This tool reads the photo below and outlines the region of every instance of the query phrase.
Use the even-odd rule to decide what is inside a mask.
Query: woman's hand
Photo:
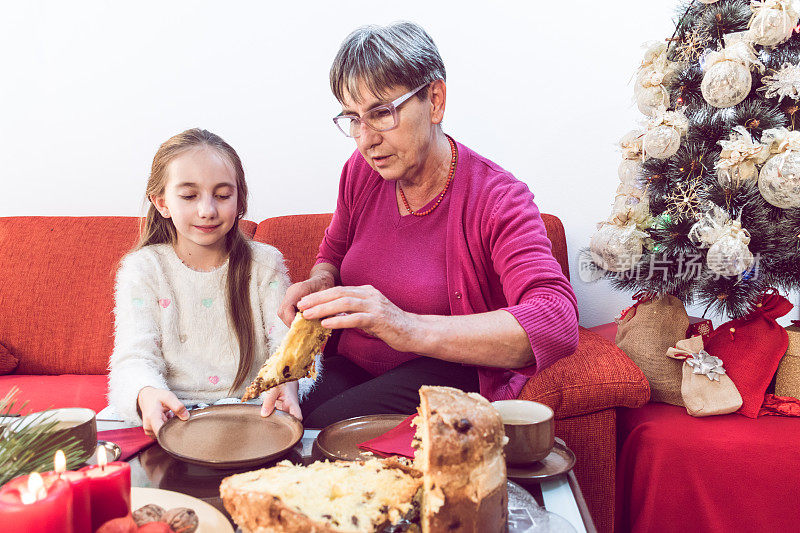
[[[268,417],[276,408],[282,411],[287,412],[302,421],[302,413],[299,405],[298,394],[299,383],[296,380],[291,382],[284,383],[265,392],[264,399],[261,411],[261,417]]]
[[[379,291],[370,285],[363,286],[339,286],[306,295],[298,301],[297,306],[306,319],[323,319],[322,326],[332,329],[357,328],[368,334],[381,339],[394,349],[403,352],[419,352],[421,338],[419,336],[421,325],[418,315],[406,312],[395,305]]]
[[[297,303],[304,297],[310,294],[330,288],[335,285],[335,279],[333,274],[326,270],[320,270],[316,272],[312,271],[312,276],[307,280],[293,284],[289,287],[278,309],[278,317],[288,326],[290,326],[297,312]]]
[[[141,389],[138,396],[137,402],[141,413],[143,424],[143,429],[148,436],[155,438],[159,430],[167,420],[173,416],[177,416],[182,420],[188,420],[190,415],[184,404],[179,400],[175,394],[168,390],[154,388],[149,386]]]

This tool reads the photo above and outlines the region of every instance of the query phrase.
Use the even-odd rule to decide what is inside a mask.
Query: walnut
[[[193,509],[182,507],[171,509],[164,514],[161,519],[169,525],[175,533],[192,533],[198,528],[198,517]]]
[[[148,504],[132,512],[132,516],[138,527],[150,522],[160,521],[165,511],[163,508],[155,504]]]

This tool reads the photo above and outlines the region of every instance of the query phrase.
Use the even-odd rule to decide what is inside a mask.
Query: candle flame
[[[23,488],[19,488],[20,496],[20,500],[24,505],[28,505],[32,504],[36,502],[36,498],[35,494]]]
[[[104,446],[98,446],[97,451],[97,463],[103,470],[108,461],[106,451]]]
[[[29,475],[28,482],[28,499],[30,503],[46,498],[46,491],[43,480],[40,474],[36,472],[34,472]],[[23,494],[21,492],[21,498],[25,504],[26,502],[23,498]]]
[[[63,450],[59,450],[55,453],[54,462],[54,469],[56,473],[60,474],[66,471],[66,459]]]

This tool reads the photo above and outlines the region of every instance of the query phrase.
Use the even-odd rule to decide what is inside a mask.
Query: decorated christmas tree
[[[791,0],[693,0],[678,7],[675,32],[648,48],[635,79],[635,103],[645,116],[642,128],[627,133],[620,142],[623,158],[619,168],[620,182],[610,217],[599,224],[585,256],[597,277],[608,277],[616,288],[658,296],[667,294],[737,318],[751,311],[769,286],[787,290],[800,288],[800,60],[800,12]]]

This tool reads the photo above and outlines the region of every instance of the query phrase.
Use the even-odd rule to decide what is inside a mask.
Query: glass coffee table
[[[230,518],[222,503],[219,493],[219,485],[223,478],[238,472],[229,470],[219,470],[180,461],[167,453],[156,443],[127,461],[131,464],[132,486],[155,488],[177,492],[203,500],[222,512],[226,517]],[[511,479],[530,493],[540,506],[565,518],[580,533],[592,533],[596,531],[574,475],[571,471],[547,480],[537,481]],[[314,429],[306,429],[300,442],[283,458],[298,464],[309,464],[312,460],[312,446],[320,430]],[[126,428],[130,426],[118,421],[97,420],[98,431]],[[268,463],[262,466],[267,467],[275,463]]]

